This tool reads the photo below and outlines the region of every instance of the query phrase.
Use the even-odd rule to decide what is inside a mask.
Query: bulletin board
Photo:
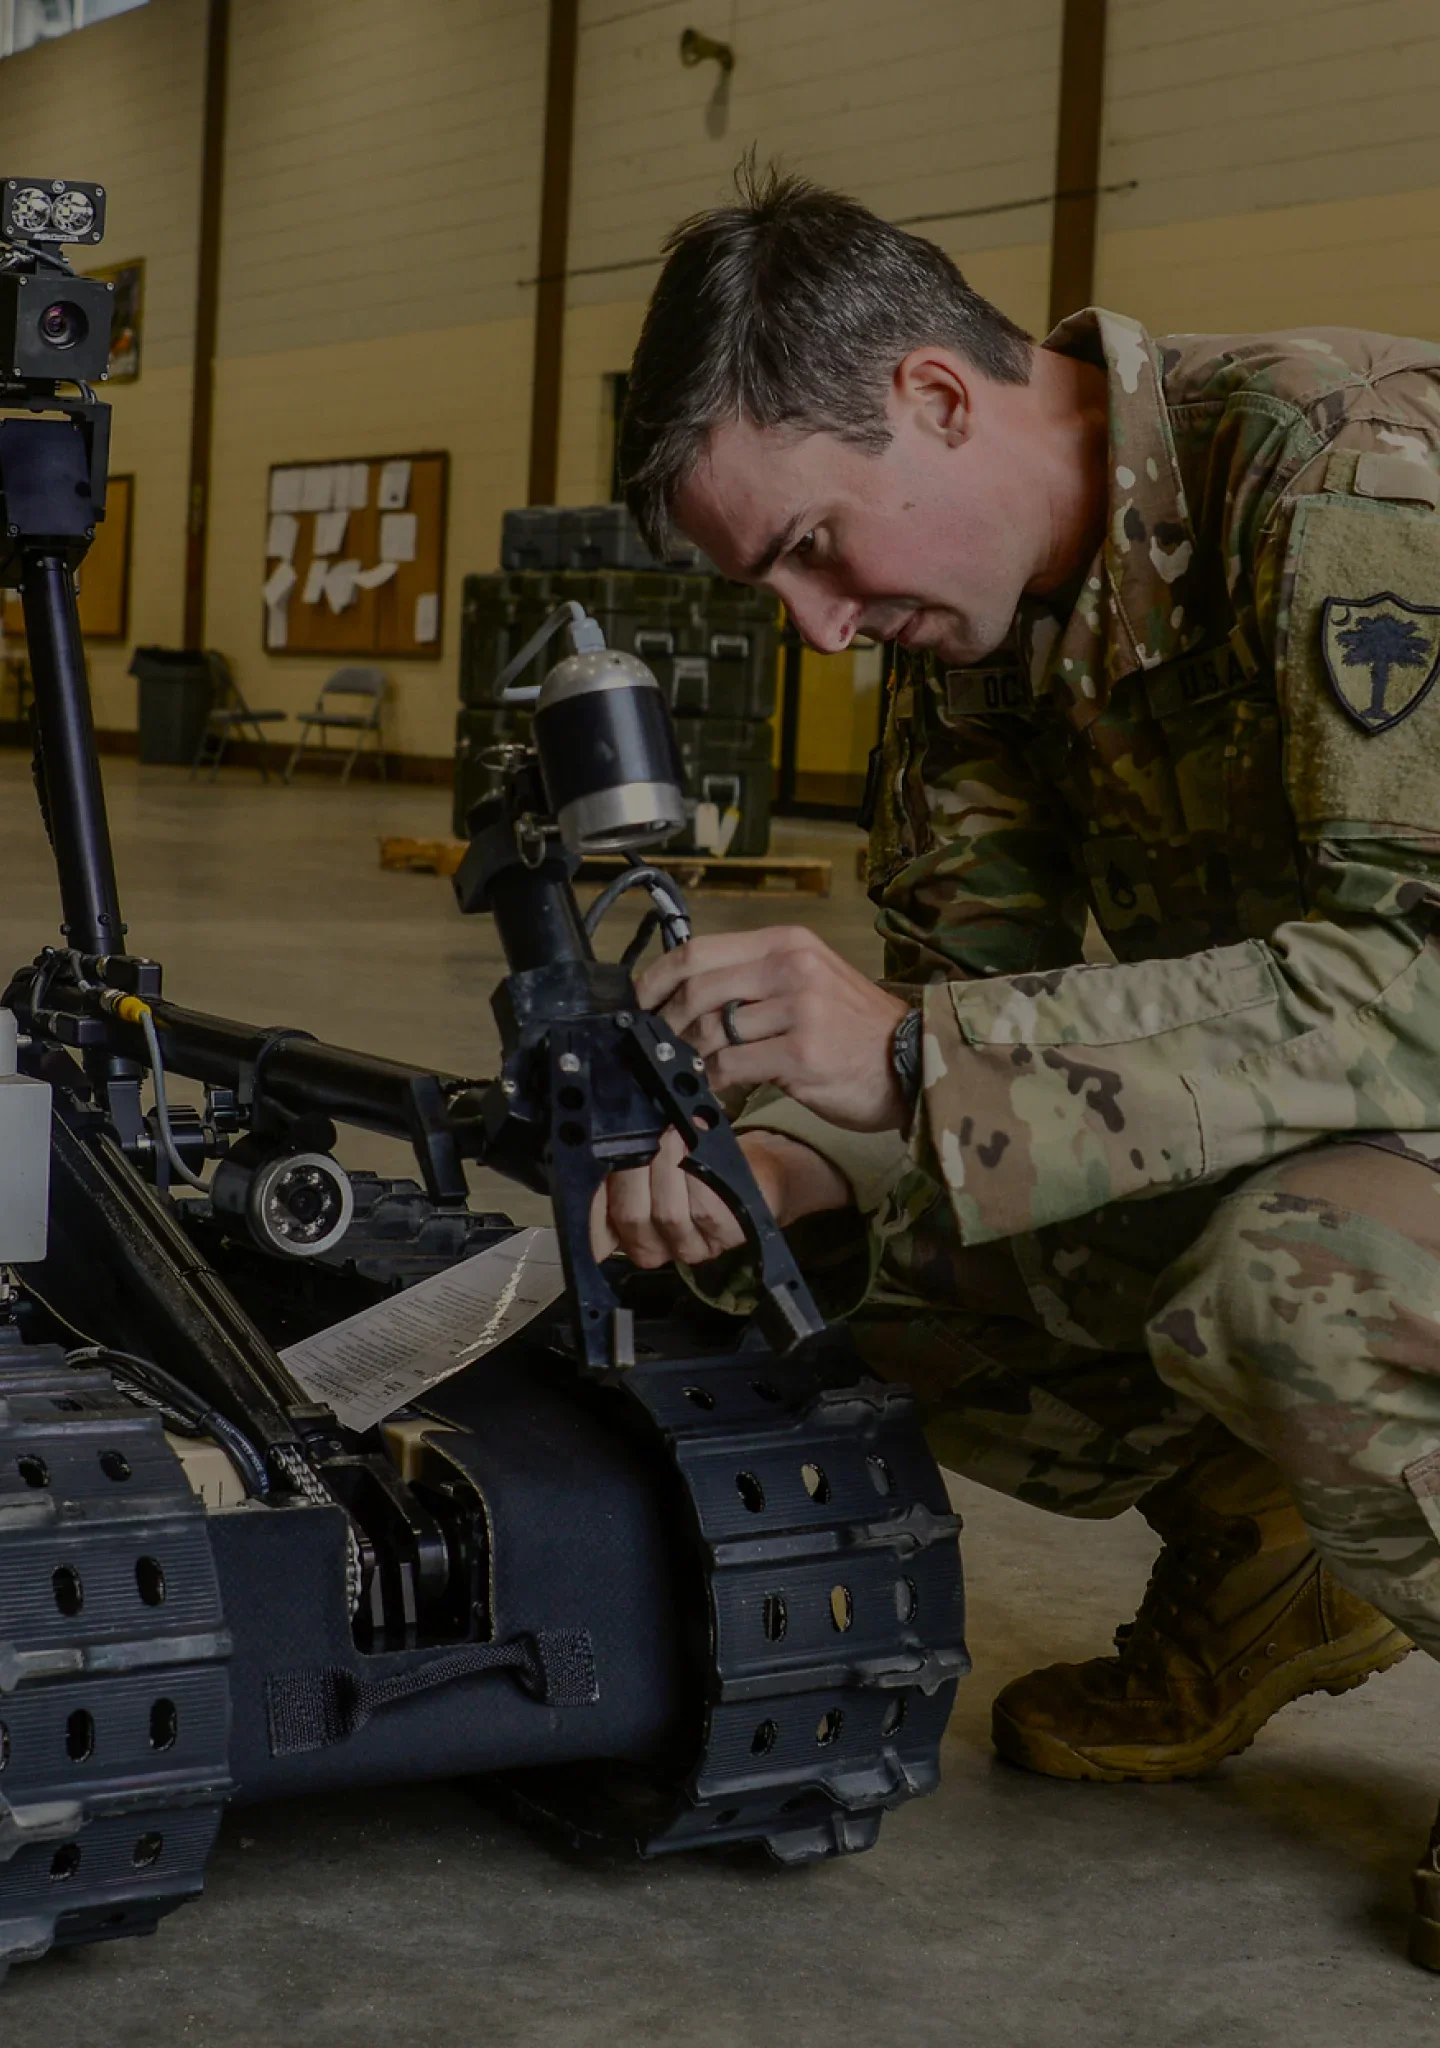
[[[85,639],[123,641],[127,637],[128,601],[135,480],[133,475],[110,475],[106,486],[106,517],[97,525],[95,538],[81,564],[77,577],[79,618]],[[23,639],[23,613],[18,594],[6,593],[2,625],[6,636]]]
[[[449,456],[444,451],[272,466],[269,474],[262,644],[270,654],[440,659]]]

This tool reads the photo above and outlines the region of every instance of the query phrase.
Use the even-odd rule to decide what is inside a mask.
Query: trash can
[[[215,685],[211,666],[204,651],[147,647],[136,649],[129,670],[138,680],[139,716],[139,758],[142,763],[189,766],[197,754],[212,706]]]

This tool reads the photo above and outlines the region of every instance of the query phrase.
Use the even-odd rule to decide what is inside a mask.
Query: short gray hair
[[[968,285],[954,262],[936,245],[883,221],[859,202],[746,159],[736,172],[738,203],[695,215],[673,230],[633,360],[620,434],[619,467],[626,498],[652,548],[660,549],[674,502],[715,428],[727,420],[823,432],[876,452],[890,441],[884,400],[895,365],[917,346],[947,346],[996,382],[1025,383],[1030,373],[1030,336]]]

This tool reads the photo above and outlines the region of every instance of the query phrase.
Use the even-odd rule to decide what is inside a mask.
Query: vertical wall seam
[[[1052,329],[1061,319],[1093,302],[1101,141],[1103,128],[1107,0],[1064,0],[1060,69],[1049,291],[1049,324]]]
[[[564,331],[578,31],[578,0],[551,0],[550,6],[534,342],[528,498],[531,504],[553,503],[557,491],[562,393]]]
[[[208,0],[203,126],[202,170],[187,508],[183,643],[190,648],[203,646],[205,633],[207,540],[211,471],[223,201],[230,0]]]

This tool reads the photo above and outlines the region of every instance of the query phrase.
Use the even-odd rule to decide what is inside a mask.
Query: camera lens
[[[288,1215],[304,1234],[320,1235],[333,1224],[340,1212],[340,1198],[334,1184],[312,1168],[302,1167],[293,1171],[277,1184],[272,1199],[276,1206]]]
[[[46,307],[41,313],[37,324],[40,337],[48,346],[58,350],[69,350],[84,340],[88,333],[88,322],[80,307],[70,302],[58,301]]]
[[[89,231],[95,220],[95,207],[88,195],[83,191],[71,189],[62,193],[54,200],[52,210],[53,225],[56,230],[79,237]]]
[[[211,1201],[217,1215],[243,1219],[252,1237],[267,1251],[294,1257],[315,1257],[328,1251],[343,1238],[354,1217],[354,1195],[348,1175],[329,1154],[285,1154],[256,1162],[232,1155],[219,1163],[211,1184]]]

